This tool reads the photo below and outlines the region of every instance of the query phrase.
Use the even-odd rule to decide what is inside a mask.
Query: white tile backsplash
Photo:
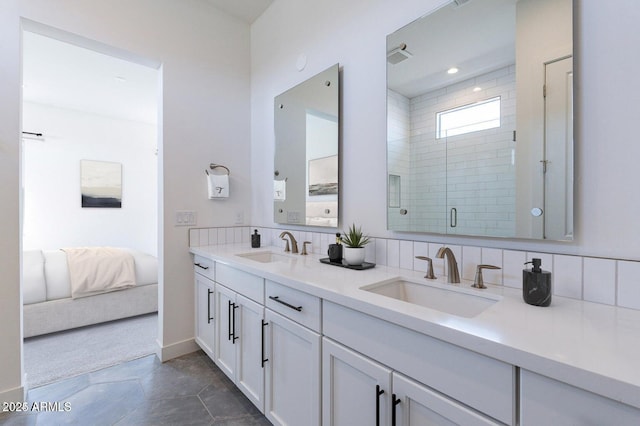
[[[503,251],[499,249],[486,248],[482,248],[481,252],[482,256],[482,264],[486,264],[496,266],[502,269],[497,270],[487,269],[483,271],[483,278],[485,283],[489,283],[499,285],[503,285]]]
[[[615,305],[616,289],[616,261],[611,259],[605,259],[585,257],[583,260],[583,298],[588,301],[612,305]]]
[[[518,289],[522,289],[522,271],[532,266],[523,264],[534,258],[542,258],[542,269],[552,272],[554,295],[640,310],[640,261],[621,260],[502,249],[468,246],[446,245],[454,252],[462,278],[472,281],[475,276],[475,269],[478,264],[490,264],[503,268],[499,270],[483,270],[484,282]],[[426,272],[427,261],[414,259],[417,255],[430,257],[433,261],[434,272],[437,277],[446,276],[445,260],[436,258],[437,252],[443,243],[381,238],[373,238],[366,248],[366,261],[379,265]],[[240,242],[249,244],[254,227],[195,228],[189,229],[189,246],[193,247]],[[328,245],[335,242],[335,233],[304,231],[291,231],[298,242],[300,250],[303,241],[313,241],[308,250],[326,257]],[[283,229],[275,228],[257,228],[261,236],[261,246],[285,247],[279,236]]]
[[[413,242],[408,240],[401,240],[400,243],[400,252],[399,250],[400,258],[400,263],[399,261],[400,268],[412,270],[413,269],[414,251]]]
[[[400,240],[387,240],[387,266],[394,267],[399,267],[400,263]]]
[[[635,309],[640,309],[640,262],[624,261],[618,261],[618,279],[617,283],[618,293],[618,297],[617,304],[620,306]]]
[[[503,250],[503,285],[514,288],[522,289],[523,272],[522,272],[525,267],[524,263],[526,262],[526,252],[507,250]]]
[[[387,263],[386,259],[387,257],[387,239],[375,239],[375,248],[376,254],[375,259],[375,263],[386,267]]]
[[[578,299],[582,299],[582,258],[578,256],[557,255],[553,255],[554,263],[552,278],[553,294],[556,295]]]
[[[477,265],[482,264],[481,247],[476,247],[464,246],[462,252],[462,264],[458,266],[461,267],[460,274],[462,279],[470,280],[474,280],[477,267]]]

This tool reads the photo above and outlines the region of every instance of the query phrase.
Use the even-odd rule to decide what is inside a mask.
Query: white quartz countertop
[[[382,266],[366,270],[354,270],[321,263],[319,255],[290,255],[291,261],[262,263],[237,255],[246,253],[268,251],[284,254],[279,247],[250,248],[247,243],[190,248],[191,253],[211,259],[345,306],[488,356],[639,408],[640,400],[640,311],[553,296],[551,307],[537,307],[526,304],[522,299],[521,291],[500,286],[491,286],[484,290],[471,289],[470,282],[464,281],[460,284],[449,284],[501,296],[501,300],[471,319],[444,313],[363,290],[360,287],[399,277],[416,281],[425,280],[420,272]],[[441,277],[437,282],[446,283]]]

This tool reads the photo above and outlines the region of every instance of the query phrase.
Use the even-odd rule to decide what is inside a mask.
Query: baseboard
[[[156,341],[158,346],[156,352],[157,357],[159,358],[161,362],[165,362],[171,359],[188,354],[192,353],[200,349],[198,345],[195,343],[195,339],[191,338],[183,341],[177,342],[167,346],[163,347],[159,341]]]
[[[24,387],[20,385],[20,387],[1,392],[0,393],[0,402],[4,403],[15,402],[22,402],[26,401],[26,392]]]

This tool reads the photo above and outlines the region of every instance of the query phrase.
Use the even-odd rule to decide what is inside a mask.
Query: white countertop
[[[366,270],[353,270],[321,263],[319,255],[290,255],[292,261],[264,263],[238,256],[244,253],[268,251],[284,254],[281,247],[264,247],[254,250],[246,243],[191,248],[190,252],[266,278],[328,300],[491,357],[590,391],[633,406],[640,409],[640,311],[569,299],[553,295],[551,307],[535,307],[524,303],[520,290],[490,285],[484,290],[469,290],[498,294],[503,298],[473,318],[462,318],[359,289],[364,286],[399,277],[426,281],[421,272],[381,266]],[[471,282],[464,281],[460,284],[446,284],[470,288]],[[441,277],[437,282],[445,283]]]

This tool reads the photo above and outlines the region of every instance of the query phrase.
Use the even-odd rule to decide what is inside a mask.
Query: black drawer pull
[[[286,306],[299,312],[301,312],[303,308],[302,306],[295,306],[283,301],[279,299],[279,296],[269,296],[269,298],[277,302]]]
[[[400,404],[401,403],[401,399],[397,399],[395,393],[393,393],[392,396],[392,426],[396,426],[396,405]]]
[[[261,320],[262,325],[262,329],[261,346],[262,346],[261,353],[261,367],[264,368],[265,363],[269,361],[269,359],[265,357],[265,327],[270,323],[268,323],[263,320]]]
[[[209,325],[214,318],[211,315],[211,296],[213,293],[214,292],[210,289],[207,289],[208,293],[208,297],[207,314],[208,319],[207,320],[207,321]]]
[[[384,391],[385,390],[381,389],[380,385],[376,385],[376,426],[380,426],[380,397],[383,393],[384,395]]]
[[[194,263],[194,265],[200,268],[206,270],[210,268],[207,266],[203,266],[199,263]]]

